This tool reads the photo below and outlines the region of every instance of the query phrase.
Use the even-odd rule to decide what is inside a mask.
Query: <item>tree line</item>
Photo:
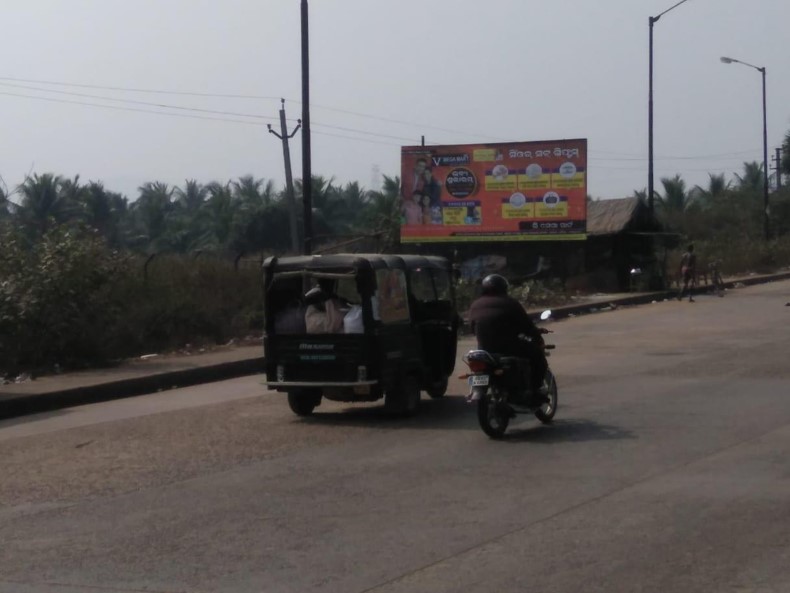
[[[759,241],[763,240],[764,210],[764,181],[763,164],[755,162],[745,162],[741,173],[735,173],[731,180],[724,173],[710,174],[707,184],[689,187],[680,174],[660,179],[663,192],[659,191],[654,197],[657,212],[667,230],[678,232],[687,237],[707,240],[736,238]],[[772,236],[776,238],[790,234],[790,188],[786,187],[769,190],[769,228]],[[647,199],[647,192],[641,189],[633,194],[640,199]]]
[[[0,222],[10,223],[32,244],[59,226],[77,226],[91,230],[103,238],[110,247],[140,253],[192,253],[200,251],[223,253],[285,253],[291,248],[290,209],[284,190],[277,189],[272,181],[247,175],[231,181],[202,183],[190,178],[180,187],[157,181],[142,184],[134,201],[96,181],[82,182],[79,175],[70,178],[50,173],[33,173],[13,190],[0,184]],[[366,190],[355,181],[340,186],[332,180],[317,175],[312,181],[313,211],[313,228],[318,244],[339,237],[362,235],[379,235],[386,246],[397,242],[399,217],[399,179],[385,176],[381,190]],[[295,200],[301,204],[302,184],[298,180],[295,185]],[[302,208],[298,206],[298,226],[301,234]]]

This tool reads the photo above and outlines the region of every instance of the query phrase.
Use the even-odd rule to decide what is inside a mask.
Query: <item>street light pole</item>
[[[309,256],[312,252],[312,187],[311,154],[310,118],[309,105],[309,42],[308,19],[308,0],[301,0],[301,48],[302,70],[302,178],[304,241],[304,254]]]
[[[648,126],[649,145],[648,152],[648,205],[651,215],[654,210],[654,171],[653,164],[654,162],[653,123],[653,28],[654,24],[660,17],[655,18],[651,16],[649,19],[649,87]]]
[[[770,239],[769,199],[769,183],[768,160],[767,118],[766,78],[766,67],[760,69],[762,76],[762,92],[763,114],[763,156],[764,184],[764,232],[766,241]]]
[[[653,106],[653,32],[654,24],[665,14],[676,8],[688,0],[682,0],[655,17],[649,16],[649,84],[648,119],[648,140],[649,144],[648,151],[648,206],[651,213],[654,211],[654,161]]]
[[[763,121],[763,198],[764,214],[763,218],[764,226],[764,235],[766,240],[770,239],[769,202],[769,185],[768,162],[767,118],[766,67],[761,67],[732,58],[726,57],[721,57],[721,62],[727,64],[738,63],[752,68],[760,72],[762,77],[762,99]]]

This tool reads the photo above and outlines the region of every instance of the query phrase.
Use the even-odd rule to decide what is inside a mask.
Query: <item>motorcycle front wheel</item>
[[[498,406],[497,399],[493,392],[489,392],[478,400],[477,412],[479,424],[484,433],[493,439],[498,439],[502,438],[506,431],[511,417],[503,411],[502,406]]]
[[[547,370],[545,380],[544,382],[547,388],[549,401],[543,404],[534,414],[542,424],[547,424],[551,423],[556,413],[558,404],[558,393],[557,384],[555,378],[550,370]]]

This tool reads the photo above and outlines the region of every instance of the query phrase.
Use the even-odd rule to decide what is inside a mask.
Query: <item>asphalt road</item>
[[[790,362],[790,281],[731,291],[723,298],[700,296],[695,303],[668,302],[555,322],[553,367],[558,377],[561,403],[554,426],[543,427],[531,419],[511,428],[508,439],[495,443],[483,435],[457,381],[444,401],[424,400],[421,416],[406,420],[389,420],[379,406],[322,405],[316,417],[304,420],[292,416],[282,395],[266,393],[254,377],[0,422],[0,591],[17,593],[148,592],[517,592],[790,592]]]

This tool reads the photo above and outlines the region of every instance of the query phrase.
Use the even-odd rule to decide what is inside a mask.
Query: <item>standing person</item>
[[[422,191],[425,183],[424,173],[427,167],[427,160],[424,158],[419,158],[415,163],[412,182],[411,192]]]
[[[422,190],[425,195],[429,196],[431,207],[441,207],[441,184],[433,176],[431,167],[426,167],[423,172],[423,186]]]
[[[427,225],[428,224],[432,224],[432,214],[429,195],[423,194],[421,199],[421,203],[423,215],[422,223]]]
[[[696,283],[696,255],[694,252],[694,245],[690,244],[687,250],[681,258],[680,266],[680,270],[683,284],[677,297],[679,301],[682,300],[684,292],[688,289],[689,297],[689,302],[694,302],[691,289]]]
[[[402,207],[402,212],[405,217],[405,225],[418,225],[423,223],[423,210],[422,205],[423,195],[420,191],[415,191],[410,199],[404,199]]]
[[[490,353],[529,359],[530,365],[530,388],[534,403],[539,405],[548,400],[547,392],[543,386],[544,378],[548,365],[543,348],[542,331],[533,323],[520,303],[508,295],[509,284],[505,278],[497,274],[491,274],[482,280],[482,296],[472,303],[469,313],[472,328],[478,343],[477,347]],[[531,339],[531,342],[521,339],[521,334]]]

